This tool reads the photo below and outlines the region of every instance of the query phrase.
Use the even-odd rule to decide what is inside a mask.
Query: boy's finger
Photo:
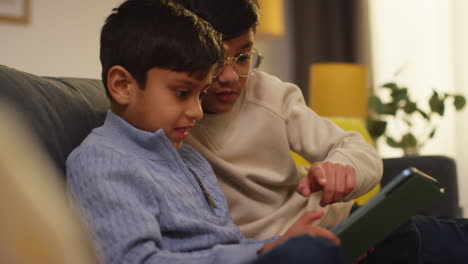
[[[315,163],[309,168],[307,176],[303,177],[300,181],[296,189],[298,193],[306,197],[308,197],[311,193],[316,192],[322,190],[322,187],[325,181],[325,183],[327,182],[322,179],[324,174],[323,168],[321,166],[319,167],[318,163]],[[318,179],[320,179],[321,183],[318,182]]]
[[[301,216],[297,222],[299,224],[306,225],[310,224],[315,221],[319,219],[324,216],[324,212],[323,210],[320,210],[316,211],[307,211]]]
[[[338,202],[340,202],[344,196],[346,191],[346,180],[347,176],[345,171],[342,169],[340,169],[337,173],[342,174],[340,175],[336,175],[335,182],[335,190],[334,195],[332,201],[333,203]]]
[[[328,177],[328,182],[326,186],[324,187],[321,200],[320,202],[320,206],[324,207],[325,206],[332,203],[333,201],[334,194],[336,190],[336,188],[335,184],[336,184],[335,180],[335,175],[330,175],[330,177]]]
[[[356,181],[356,177],[355,172],[353,168],[351,168],[346,178],[346,186],[345,195],[347,195],[353,191],[355,187]]]
[[[296,189],[297,192],[303,196],[308,197],[311,193],[312,192],[310,188],[310,180],[308,176],[308,175],[304,177],[300,180],[300,181]]]
[[[320,186],[324,186],[327,182],[326,173],[321,163],[315,163],[313,164],[312,164],[309,170],[309,177],[312,176],[316,181],[316,182],[320,184]]]
[[[340,240],[335,234],[328,230],[321,228],[314,231],[316,232],[315,236],[320,237],[326,238],[328,239],[334,244],[338,246],[342,243],[341,242]]]

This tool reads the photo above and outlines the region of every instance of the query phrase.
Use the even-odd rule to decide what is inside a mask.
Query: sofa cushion
[[[24,116],[34,135],[36,135],[59,169],[64,173],[65,167],[65,161],[70,152],[89,134],[92,129],[103,124],[106,112],[109,107],[109,102],[101,81],[96,79],[44,77],[31,74],[0,65],[0,100],[13,104],[14,110]]]

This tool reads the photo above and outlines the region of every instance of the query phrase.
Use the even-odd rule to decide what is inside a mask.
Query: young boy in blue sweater
[[[226,201],[210,165],[196,150],[182,143],[189,131],[203,115],[200,104],[201,98],[212,82],[212,77],[224,57],[222,38],[210,25],[177,4],[162,0],[128,0],[119,6],[107,19],[102,29],[100,57],[102,65],[102,78],[111,103],[104,125],[93,130],[80,146],[71,153],[67,161],[67,183],[72,197],[76,200],[93,235],[98,253],[104,263],[276,263],[287,261],[293,263],[342,263],[338,238],[330,232],[311,223],[322,216],[324,212],[307,212],[282,236],[263,241],[245,238],[230,217]]]

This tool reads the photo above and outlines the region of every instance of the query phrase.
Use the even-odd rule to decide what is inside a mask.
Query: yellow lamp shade
[[[318,63],[310,65],[310,82],[309,99],[310,107],[318,114],[322,116],[337,117],[358,117],[364,120],[367,119],[368,89],[368,73],[367,68],[361,65],[349,63]]]
[[[283,35],[284,31],[284,5],[283,0],[257,0],[260,7],[260,12],[259,25],[257,29],[257,34],[260,36],[275,37]]]

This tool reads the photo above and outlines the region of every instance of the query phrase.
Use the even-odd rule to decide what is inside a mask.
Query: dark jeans
[[[366,260],[362,262],[367,264],[406,263],[416,264],[425,263],[431,263],[464,264],[468,263],[468,219],[455,219],[440,217],[434,217],[417,215],[413,217],[394,232],[388,237],[376,245],[374,252],[370,254]]]
[[[310,236],[305,235],[293,238],[292,238],[268,252],[261,255],[259,257],[253,264],[273,264],[286,263],[301,264],[305,263],[310,264],[316,263],[317,264],[340,264],[345,263],[342,253],[341,248],[333,245],[328,239],[312,237]]]
[[[464,264],[468,264],[468,219],[455,219],[439,217],[434,217],[417,215],[413,217],[385,239],[376,245],[373,252],[369,254],[367,258],[360,263],[367,264]],[[287,263],[332,264],[345,263],[341,250],[326,239],[320,238],[314,238],[306,235],[291,239],[271,251],[260,256],[253,264]]]

